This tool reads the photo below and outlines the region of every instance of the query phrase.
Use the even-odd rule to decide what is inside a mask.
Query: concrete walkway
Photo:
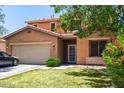
[[[75,67],[87,68],[88,70],[88,68],[91,69],[106,69],[106,66],[97,66],[93,65],[95,66],[91,65],[75,65]]]
[[[8,67],[0,68],[0,79],[6,78],[11,76],[15,75],[29,71],[37,69],[41,66],[39,65],[20,65],[16,66]]]
[[[74,65],[68,64],[64,64],[58,67],[48,67],[45,65],[40,66],[40,69],[66,69],[72,67],[76,67],[79,68],[77,67],[84,69],[82,68],[86,69],[85,68],[89,69],[87,68],[92,69],[105,69],[107,67],[103,66],[98,66],[84,65]]]
[[[40,69],[66,69],[70,67],[75,67],[72,65],[61,65],[58,67],[47,67],[46,65],[42,65],[41,64]]]

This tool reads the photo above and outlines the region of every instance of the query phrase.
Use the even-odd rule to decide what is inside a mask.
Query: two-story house
[[[105,65],[101,56],[102,52],[105,47],[106,42],[111,38],[108,36],[101,37],[99,34],[100,33],[93,34],[90,36],[86,38],[79,39],[77,36],[72,33],[65,32],[61,27],[60,22],[58,18],[51,18],[49,19],[42,19],[36,20],[26,21],[26,26],[4,37],[6,41],[6,48],[7,52],[15,56],[19,57],[21,63],[32,64],[44,64],[45,60],[46,60],[51,57],[59,57],[62,63],[82,64],[102,65]]]

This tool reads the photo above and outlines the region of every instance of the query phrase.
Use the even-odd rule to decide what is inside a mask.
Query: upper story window
[[[72,20],[72,25],[71,23],[72,27],[72,30],[78,30],[81,26],[81,20]],[[76,25],[75,26],[75,24],[76,24]]]
[[[50,23],[50,30],[54,32],[56,29],[56,23]]]

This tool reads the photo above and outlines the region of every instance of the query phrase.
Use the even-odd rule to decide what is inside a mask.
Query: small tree
[[[124,31],[124,6],[122,6],[116,5],[118,6],[110,5],[103,6],[97,5],[88,6],[78,5],[61,5],[63,6],[57,5],[58,6],[54,5],[55,6],[50,6],[54,8],[55,12],[56,13],[60,13],[60,20],[62,28],[66,31],[69,31],[78,30],[78,32],[77,34],[80,38],[89,36],[89,35],[93,33],[93,31],[98,29],[100,32],[100,29],[103,35],[103,33],[101,29],[104,29],[110,31],[114,33],[116,33]],[[105,31],[104,35],[106,33]]]
[[[4,28],[3,23],[4,25],[4,21],[5,15],[3,12],[1,7],[2,7],[1,5],[0,10],[0,36],[6,34],[7,30],[8,29]]]
[[[116,87],[124,87],[124,73],[123,75],[124,69],[124,32],[119,34],[118,35],[118,36],[115,35],[112,41],[113,42],[109,42],[106,47],[106,48],[103,53],[104,60],[107,66],[109,73],[110,76],[112,80]]]

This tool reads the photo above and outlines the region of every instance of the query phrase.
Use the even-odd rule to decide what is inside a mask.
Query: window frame
[[[107,44],[108,40],[89,40],[89,57],[101,57],[100,50],[100,43],[101,41],[105,41]],[[98,54],[97,55],[99,56],[92,56],[91,53],[92,55],[91,50],[91,42],[93,41],[97,41],[98,48],[97,52]]]
[[[51,30],[52,28],[51,29],[52,26],[51,25],[54,23],[55,25],[55,29],[56,27],[56,22],[51,22],[50,21],[50,31],[54,32],[56,32]]]
[[[75,20],[72,20],[72,26],[73,30],[78,30],[79,27],[81,27],[81,20],[77,20],[79,19]],[[77,26],[77,28],[75,24],[79,24]]]

